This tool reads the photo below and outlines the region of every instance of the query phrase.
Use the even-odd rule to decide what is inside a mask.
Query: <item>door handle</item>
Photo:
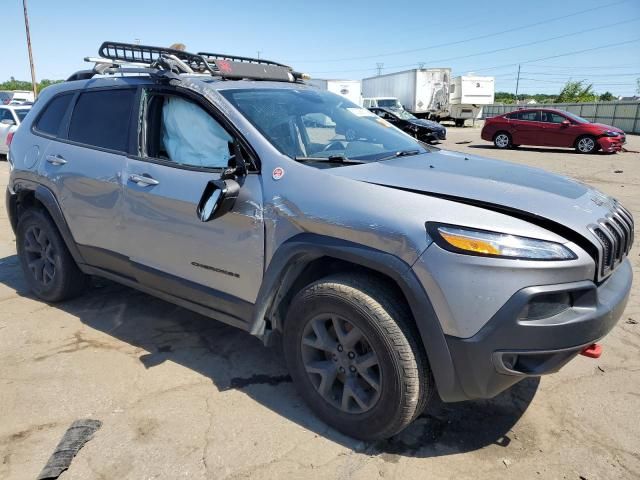
[[[51,164],[54,165],[63,165],[67,163],[67,162],[62,156],[58,155],[47,155],[46,157],[46,161]]]
[[[160,182],[145,174],[144,175],[132,174],[129,177],[129,181],[136,183],[139,186],[145,187],[146,186],[154,186],[159,184]]]

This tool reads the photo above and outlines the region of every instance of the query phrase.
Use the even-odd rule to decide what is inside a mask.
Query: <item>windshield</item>
[[[579,116],[569,112],[565,111],[561,112],[566,116],[579,123],[590,123],[589,121]]]
[[[293,158],[311,157],[316,158],[344,157],[350,159],[366,162],[379,160],[400,151],[412,150],[421,153],[427,152],[426,148],[420,143],[371,112],[352,103],[343,97],[326,91],[286,89],[230,89],[219,92],[226,98],[282,153]]]
[[[386,108],[400,108],[402,107],[400,103],[399,103],[397,99],[377,99],[377,104],[379,107]]]
[[[24,120],[26,116],[29,111],[29,109],[16,109],[14,111],[18,118],[20,123],[22,123]]]
[[[398,117],[404,120],[412,120],[417,118],[412,114],[403,109],[401,110],[394,110],[393,113],[394,114]]]

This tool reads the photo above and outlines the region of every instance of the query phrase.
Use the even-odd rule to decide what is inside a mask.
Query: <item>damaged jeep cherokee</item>
[[[342,97],[305,85],[303,75],[282,64],[259,59],[105,42],[92,70],[77,72],[66,82],[45,89],[11,142],[9,158],[11,172],[6,202],[25,279],[35,294],[47,303],[69,299],[86,289],[88,276],[105,277],[244,330],[282,348],[290,374],[300,394],[323,421],[348,435],[369,440],[394,436],[428,408],[435,392],[446,402],[492,397],[525,378],[555,372],[580,353],[597,356],[599,340],[614,327],[626,304],[633,278],[628,256],[634,237],[633,217],[618,201],[574,180],[520,165],[434,149]]]

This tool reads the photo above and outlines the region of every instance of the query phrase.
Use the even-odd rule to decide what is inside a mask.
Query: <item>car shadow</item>
[[[604,152],[601,150],[591,154],[583,154],[578,152],[574,149],[564,148],[538,147],[519,146],[508,150],[511,151],[537,152],[542,153],[564,153],[578,155],[583,155],[587,157],[595,155],[610,155],[617,152]],[[468,148],[495,150],[501,150],[490,144],[478,144],[476,145],[467,145]]]
[[[138,349],[138,359],[148,370],[169,360],[209,378],[220,391],[236,389],[285,418],[350,449],[370,455],[380,455],[388,461],[396,461],[400,456],[433,457],[474,451],[489,445],[509,446],[510,432],[534,398],[539,383],[538,379],[527,379],[492,400],[444,404],[436,398],[431,408],[404,431],[388,440],[376,442],[361,442],[342,435],[316,418],[297,394],[286,371],[281,352],[278,348],[265,348],[259,340],[247,333],[127,287],[106,280],[94,278],[84,296],[52,306],[78,318],[89,327],[107,334]],[[16,255],[0,259],[0,282],[15,291],[19,296],[34,298],[28,289]],[[80,333],[76,333],[77,342],[85,342]]]

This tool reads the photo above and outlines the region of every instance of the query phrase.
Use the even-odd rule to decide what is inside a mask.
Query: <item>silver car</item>
[[[77,73],[67,82],[46,88],[10,144],[11,174],[6,201],[25,278],[35,294],[46,302],[66,300],[86,289],[89,274],[108,278],[242,329],[272,345],[281,345],[289,371],[302,397],[325,422],[350,436],[371,440],[395,435],[425,410],[436,392],[444,402],[493,397],[524,378],[555,372],[578,354],[599,356],[598,341],[614,327],[625,306],[633,278],[628,256],[633,240],[633,217],[619,202],[582,183],[533,168],[435,149],[418,141],[342,97],[304,84],[302,75],[285,66],[269,61],[105,42],[94,69]]]
[[[5,155],[7,154],[9,149],[8,146],[11,136],[17,129],[20,124],[25,118],[31,107],[29,106],[6,106],[0,105],[0,154]]]

